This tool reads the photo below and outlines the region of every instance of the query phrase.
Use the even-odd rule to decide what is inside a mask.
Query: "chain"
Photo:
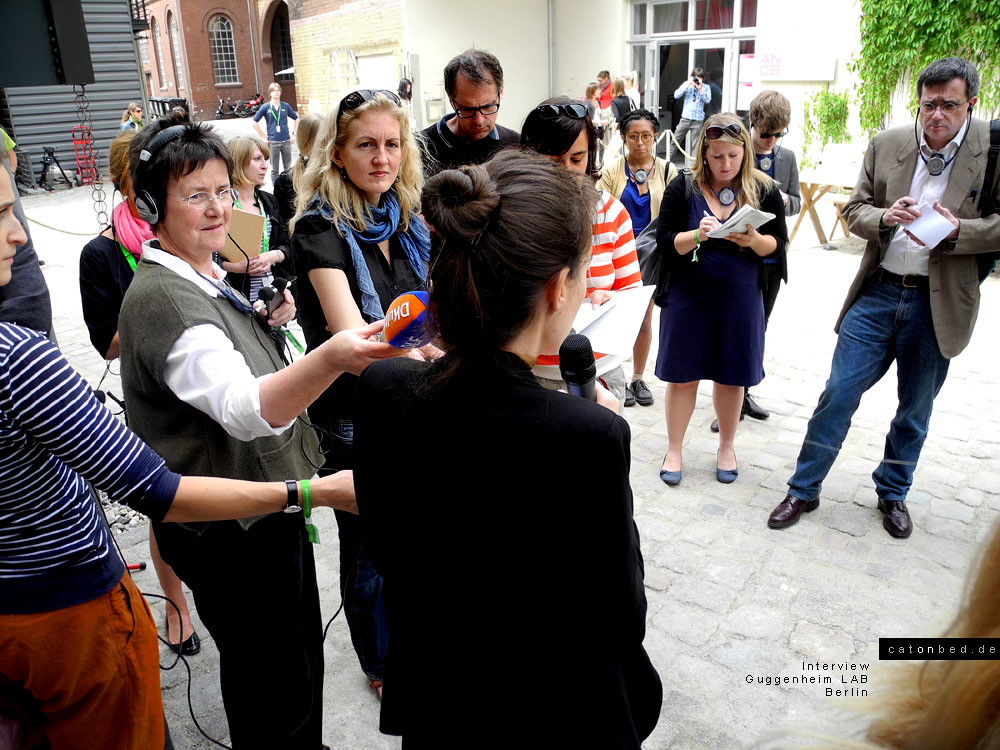
[[[75,100],[79,122],[83,129],[84,144],[82,149],[83,157],[80,178],[84,179],[89,174],[91,181],[92,196],[98,225],[98,232],[102,232],[109,223],[107,203],[98,161],[99,151],[94,145],[93,138],[93,130],[89,104],[84,84],[73,85]]]

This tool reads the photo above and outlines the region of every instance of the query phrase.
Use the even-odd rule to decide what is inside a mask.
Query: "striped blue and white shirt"
[[[49,340],[33,330],[0,322],[0,614],[18,614],[48,611],[89,601],[107,592],[125,573],[114,548],[100,506],[91,493],[88,482],[158,521],[167,513],[181,477],[167,469],[163,459],[109,413]]]

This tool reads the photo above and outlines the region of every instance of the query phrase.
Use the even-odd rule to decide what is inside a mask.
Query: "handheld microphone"
[[[394,300],[386,311],[385,325],[378,339],[398,348],[415,349],[430,343],[436,336],[436,324],[429,310],[429,294],[425,291],[414,291],[401,294]]]
[[[559,353],[561,377],[566,384],[568,393],[579,396],[588,400],[596,401],[596,366],[592,347],[588,338],[584,335],[576,333],[570,333],[560,347]]]
[[[283,291],[297,278],[294,276],[288,279],[277,277],[273,279],[271,285],[263,287],[258,291],[258,299],[253,305],[254,311],[261,315],[266,310],[265,318],[270,318],[275,311],[284,301]]]

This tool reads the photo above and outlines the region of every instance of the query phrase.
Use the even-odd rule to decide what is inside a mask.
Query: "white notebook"
[[[746,225],[750,224],[754,229],[758,229],[766,223],[774,219],[775,215],[771,213],[761,211],[746,204],[734,213],[720,226],[707,234],[708,238],[724,238],[731,234],[738,233],[742,234],[746,233]]]

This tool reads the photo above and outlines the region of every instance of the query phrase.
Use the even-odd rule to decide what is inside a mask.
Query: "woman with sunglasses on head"
[[[573,172],[597,178],[597,134],[585,104],[565,97],[556,97],[545,101],[529,113],[522,126],[521,137],[522,148],[534,150]],[[587,284],[584,298],[589,298],[594,307],[607,303],[616,291],[637,288],[642,285],[630,216],[619,200],[609,193],[601,191],[598,195],[592,230],[592,253],[586,276]],[[621,357],[595,353],[598,375],[621,405],[625,403],[626,384]],[[558,355],[542,354],[533,370],[544,386],[563,389]]]
[[[713,398],[720,431],[715,477],[724,484],[734,481],[738,474],[734,442],[746,388],[763,380],[764,315],[760,282],[761,259],[784,250],[788,239],[780,192],[773,180],[754,168],[752,142],[740,119],[730,113],[710,116],[702,130],[691,175],[681,175],[668,185],[661,204],[657,229],[658,251],[665,256],[671,277],[660,317],[660,341],[655,375],[667,382],[666,405],[668,448],[659,476],[667,485],[681,482],[683,440],[694,409],[699,381],[713,380]],[[734,233],[721,240],[705,236],[745,205],[776,215],[757,230],[747,225],[746,233]]]
[[[428,230],[416,212],[423,179],[418,149],[410,130],[408,113],[395,92],[363,90],[347,94],[324,124],[298,193],[298,209],[292,223],[292,251],[299,278],[299,319],[310,351],[321,346],[332,334],[383,318],[392,300],[400,294],[424,288],[430,243]],[[337,514],[340,538],[340,582],[347,620],[359,662],[373,689],[381,696],[388,634],[381,596],[382,578],[375,572],[364,548],[364,539],[358,518],[349,514]],[[332,438],[323,473],[352,468],[354,374],[339,377],[309,411],[313,418]]]
[[[433,363],[401,359],[398,367],[368,367],[357,388],[356,489],[373,559],[385,578],[385,599],[391,634],[380,730],[403,736],[403,748],[638,748],[655,726],[661,709],[662,685],[642,645],[646,610],[642,561],[629,484],[629,430],[626,421],[591,401],[541,388],[530,371],[539,354],[558,348],[569,331],[587,284],[595,193],[592,182],[530,152],[505,151],[484,164],[442,172],[429,180],[421,198],[425,217],[434,229],[429,301],[448,353]],[[443,481],[413,481],[440,466],[448,467]]]
[[[625,144],[624,156],[604,165],[598,187],[620,199],[631,217],[633,233],[637,238],[659,213],[661,199],[666,187],[678,174],[674,164],[655,155],[656,136],[659,131],[659,124],[653,113],[645,109],[639,109],[627,114],[620,125]],[[625,407],[638,403],[644,406],[653,405],[653,396],[644,380],[644,371],[652,340],[652,311],[653,303],[651,299],[633,349],[633,374],[625,394]]]
[[[272,330],[293,318],[295,303],[287,288],[268,319],[254,310],[245,297],[226,283],[225,272],[211,260],[225,245],[234,199],[231,158],[221,139],[205,126],[162,119],[149,125],[133,141],[130,156],[136,207],[156,236],[144,244],[134,278],[124,298],[119,322],[122,380],[132,427],[176,471],[258,480],[310,479],[322,461],[318,442],[304,411],[345,370],[357,372],[375,357],[394,355],[391,347],[367,339],[381,329],[380,324],[342,332],[286,367]],[[154,528],[162,557],[191,589],[199,614],[220,652],[222,693],[234,748],[317,748],[321,747],[323,668],[321,616],[310,530],[299,513],[280,513],[207,524],[157,523]]]
[[[277,200],[274,195],[262,189],[269,167],[270,150],[265,142],[255,137],[240,136],[230,139],[226,146],[234,163],[233,186],[236,191],[233,208],[265,218],[259,246],[242,248],[248,257],[237,261],[223,261],[219,264],[227,273],[227,281],[252,302],[256,301],[262,288],[270,285],[276,275],[286,278],[290,276],[288,237],[286,223],[281,217]]]

